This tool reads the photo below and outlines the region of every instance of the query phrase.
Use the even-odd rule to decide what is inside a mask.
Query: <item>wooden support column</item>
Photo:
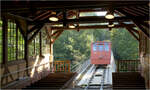
[[[19,30],[18,24],[16,24],[16,60],[18,60],[18,28]],[[17,70],[19,71],[19,64],[17,66]],[[17,73],[18,76],[17,76],[19,79],[19,72]]]
[[[50,62],[51,62],[55,61],[53,59],[53,48],[52,37],[50,36]],[[50,30],[49,30],[51,36],[52,33],[52,31],[49,27]]]
[[[2,47],[3,51],[3,52],[2,56],[3,54],[2,58],[3,60],[2,59],[2,63],[4,70],[4,71],[2,75],[5,75],[11,72],[9,71],[7,63],[8,61],[8,19],[7,19],[4,17],[2,17],[3,24],[2,25],[2,35],[3,47],[2,45],[3,49]],[[7,77],[2,77],[1,80],[1,86],[3,84],[4,78],[6,78],[6,83],[8,83],[8,75]],[[11,80],[14,80],[11,74],[10,76]]]
[[[47,33],[48,37],[49,41],[50,39],[49,43],[50,41],[49,45],[50,49],[49,50],[50,55],[49,60],[51,62],[53,62],[53,48],[52,37],[53,33],[52,29],[48,26],[45,26],[45,29]]]
[[[3,51],[3,58],[2,56],[3,59],[2,64],[6,64],[8,60],[8,35],[7,37],[8,33],[8,20],[6,18],[2,18],[3,23],[2,26],[2,32],[3,40],[2,38],[3,42],[3,49],[2,47]]]
[[[25,51],[25,58],[26,64],[26,68],[30,67],[29,66],[28,59],[29,48],[28,47],[29,43],[28,45],[28,35],[26,35],[25,38],[24,42],[25,40],[25,45],[24,43],[25,47],[24,45]],[[27,68],[26,75],[27,73],[27,76],[29,76],[29,72]]]
[[[40,30],[39,37],[39,43],[40,45],[39,44],[40,48],[40,56],[42,56],[42,32]]]

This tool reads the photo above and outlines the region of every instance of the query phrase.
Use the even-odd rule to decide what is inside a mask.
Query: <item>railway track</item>
[[[106,71],[110,71],[108,69],[108,67],[104,66],[96,66],[95,65],[91,66],[91,67],[83,78],[83,79],[80,83],[79,81],[78,87],[79,85],[81,89],[82,87],[82,90],[101,90],[110,89],[111,85],[108,85],[105,83],[106,79]]]

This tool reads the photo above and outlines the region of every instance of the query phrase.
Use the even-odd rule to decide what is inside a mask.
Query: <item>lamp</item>
[[[111,28],[115,26],[113,23],[114,22],[109,22],[108,27]]]
[[[113,11],[108,10],[105,16],[106,19],[114,19],[114,16]]]
[[[59,20],[56,16],[56,12],[52,12],[51,14],[52,14],[49,18],[50,21],[58,21]]]
[[[69,28],[75,28],[75,25],[71,24],[73,25],[69,25]]]

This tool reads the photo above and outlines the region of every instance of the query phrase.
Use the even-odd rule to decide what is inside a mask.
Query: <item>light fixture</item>
[[[112,10],[110,10],[112,11],[108,10],[105,16],[106,19],[114,19],[114,14]]]
[[[59,20],[56,16],[56,12],[52,12],[51,14],[52,14],[49,18],[50,21],[55,21],[55,22]]]
[[[75,25],[69,25],[69,28],[75,28]]]
[[[111,28],[115,26],[113,23],[114,22],[109,22],[108,27]]]

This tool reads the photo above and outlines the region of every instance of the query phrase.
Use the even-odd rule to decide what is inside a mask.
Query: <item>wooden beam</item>
[[[24,39],[25,37],[25,33],[21,26],[21,24],[16,20],[15,22],[19,30],[23,37]]]
[[[36,20],[41,18],[45,15],[51,12],[49,11],[47,11],[43,13],[34,18],[33,20]]]
[[[146,29],[140,24],[141,23],[135,20],[133,20],[133,21],[138,28],[144,33],[144,35],[150,39],[150,32],[149,34],[150,30],[148,29]]]
[[[126,18],[130,18],[130,20],[134,20],[132,19],[145,21],[149,20],[149,16],[143,16],[143,18],[135,18],[138,17],[142,17],[140,16],[135,16],[121,9],[116,9],[116,10],[126,16]]]
[[[138,14],[134,12],[127,8],[126,8],[122,9],[122,10],[134,16],[138,16]]]
[[[129,32],[135,39],[139,41],[139,36],[138,38],[135,34],[130,28],[126,27],[126,28]]]
[[[81,26],[74,28],[70,28],[66,27],[68,28],[60,27],[51,27],[53,31],[54,30],[74,30],[81,29],[79,30],[90,29],[103,29],[108,28],[108,25],[92,25],[90,26]],[[122,25],[116,25],[112,28],[124,28],[124,26]],[[134,24],[128,24],[128,26],[132,27],[136,27],[135,26]]]
[[[139,41],[139,34],[136,35],[135,34],[133,31],[132,27],[129,26],[121,22],[119,22],[121,26],[122,24],[134,38]],[[138,35],[138,37],[136,36]]]
[[[45,24],[41,24],[39,27],[34,33],[28,40],[28,43],[30,43],[36,36],[41,30],[41,29],[44,25]]]
[[[26,1],[20,2],[8,2],[2,1],[1,8],[3,9],[0,11],[4,12],[19,11],[30,11],[32,5],[33,8],[33,5],[36,9],[37,10],[62,10],[62,8],[69,9],[67,10],[80,9],[85,9],[100,8],[105,8],[109,7],[113,5],[114,8],[120,8],[128,6],[128,7],[131,6],[138,6],[147,5],[149,3],[148,0],[146,1],[138,2],[132,1],[128,2],[130,1],[122,1],[124,2],[116,1],[87,1],[85,4],[85,1],[71,1],[63,2],[65,1],[53,2],[46,1],[42,2],[38,1],[39,2],[28,2],[30,1],[24,2]]]
[[[38,24],[34,26],[29,30],[28,31],[27,33],[29,34],[33,32],[42,25],[41,24],[40,22],[39,24]]]
[[[53,33],[51,36],[52,37],[56,35],[58,35],[56,34],[60,32],[60,30],[58,30],[54,32]]]
[[[140,12],[133,8],[129,8],[125,7],[124,9],[136,16],[139,15],[146,16],[144,14]]]
[[[146,11],[144,12],[148,14],[149,14],[149,9],[147,9],[141,6],[138,6],[135,8],[140,9],[143,11]],[[147,12],[148,12],[148,13],[147,13]]]
[[[87,9],[77,10],[81,13],[83,13],[86,12],[84,13],[89,12],[95,12],[106,11],[104,8],[99,8],[101,9]]]
[[[21,16],[15,15],[11,13],[2,13],[2,16],[5,16],[7,19],[18,20],[30,21],[34,21],[32,19],[26,18]]]
[[[62,33],[64,30],[61,30],[52,41],[52,44],[54,44],[54,43],[57,39]]]
[[[81,17],[78,19],[67,19],[64,21],[68,23],[66,24],[75,24],[80,23],[78,24],[87,23],[105,23],[110,21],[115,22],[121,21],[126,22],[131,21],[133,18],[137,20],[146,20],[149,18],[144,16],[143,17],[139,16],[135,17],[136,16],[128,17],[115,17],[114,19],[110,20],[107,19],[103,16],[87,16],[85,17]],[[64,20],[60,20],[57,22],[52,22],[47,19],[43,20],[40,20],[36,22],[30,22],[30,24],[35,25],[33,24],[38,24],[38,22],[41,22],[55,24],[63,24]]]
[[[137,7],[130,7],[131,9],[136,11],[140,13],[141,15],[141,13],[145,15],[145,14],[148,15],[149,14],[148,11],[146,11]]]
[[[130,27],[131,30],[139,35],[139,30],[136,30],[132,27]],[[129,26],[128,25],[128,27],[129,27]]]
[[[34,25],[30,30],[28,30],[28,34],[30,34],[30,33],[35,31],[37,29],[44,25],[47,21],[46,19],[43,20],[39,22],[40,21],[36,21],[35,27]],[[31,22],[30,23],[31,25]]]

